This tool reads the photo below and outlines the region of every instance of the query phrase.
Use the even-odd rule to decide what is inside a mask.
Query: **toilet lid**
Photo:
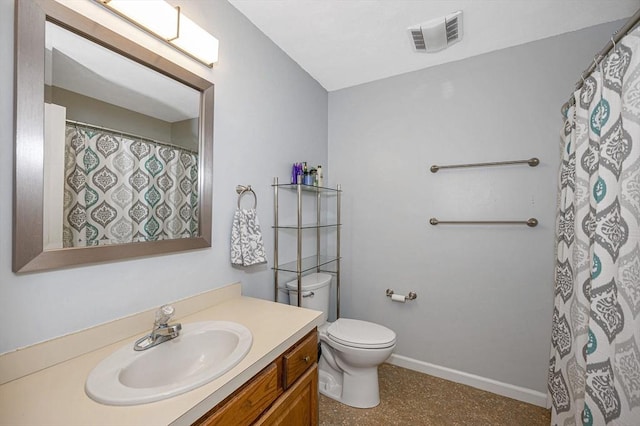
[[[386,348],[394,345],[396,340],[396,334],[391,330],[381,325],[365,321],[341,318],[331,324],[327,329],[327,334],[330,339],[346,346],[364,348]]]

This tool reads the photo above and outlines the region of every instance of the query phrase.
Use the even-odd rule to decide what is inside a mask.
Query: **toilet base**
[[[325,371],[319,370],[319,392],[324,395],[332,399],[339,401],[342,393],[342,385],[335,380],[333,376],[329,374]]]
[[[320,362],[319,375],[319,392],[328,397],[349,406],[356,408],[372,408],[380,404],[377,366],[372,368],[360,369],[356,369],[350,373],[341,373],[335,370],[325,363]]]

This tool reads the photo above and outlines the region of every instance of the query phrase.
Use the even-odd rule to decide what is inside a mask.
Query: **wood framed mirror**
[[[15,56],[15,147],[13,221],[13,272],[24,272],[51,269],[210,247],[212,222],[213,130],[214,87],[212,83],[53,0],[16,1]],[[58,41],[76,39],[71,45],[57,45]],[[156,94],[165,94],[165,99],[155,99]],[[45,104],[56,106],[53,114]],[[179,105],[182,97],[186,99],[184,108]],[[142,88],[151,80],[150,88]]]

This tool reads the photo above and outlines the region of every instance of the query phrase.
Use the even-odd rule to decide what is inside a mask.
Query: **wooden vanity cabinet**
[[[318,407],[317,330],[314,329],[236,391],[193,424],[200,426],[218,425],[222,426],[261,425],[277,425],[314,426],[318,425]]]
[[[318,368],[316,363],[310,369],[281,396],[254,424],[263,426],[278,425],[286,426],[313,425],[318,425]]]

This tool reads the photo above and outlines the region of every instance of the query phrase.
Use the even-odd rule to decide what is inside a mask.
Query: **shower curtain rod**
[[[583,86],[585,78],[589,76],[594,71],[596,67],[600,63],[622,38],[628,34],[640,21],[640,9],[638,9],[627,21],[622,27],[613,34],[610,40],[601,51],[594,56],[593,61],[588,68],[583,71],[580,76],[580,79],[576,82],[574,92],[578,90]],[[575,102],[575,98],[572,95],[571,99],[563,104],[561,110],[564,114],[567,108]]]
[[[188,152],[194,154],[198,155],[198,152],[184,147],[164,142],[156,141],[147,137],[142,136],[130,133],[123,132],[119,130],[107,128],[105,127],[83,122],[67,119],[65,121],[72,124],[81,126],[90,127],[94,129],[100,130],[116,134],[121,136],[125,136],[146,141],[151,142],[155,144]]]

